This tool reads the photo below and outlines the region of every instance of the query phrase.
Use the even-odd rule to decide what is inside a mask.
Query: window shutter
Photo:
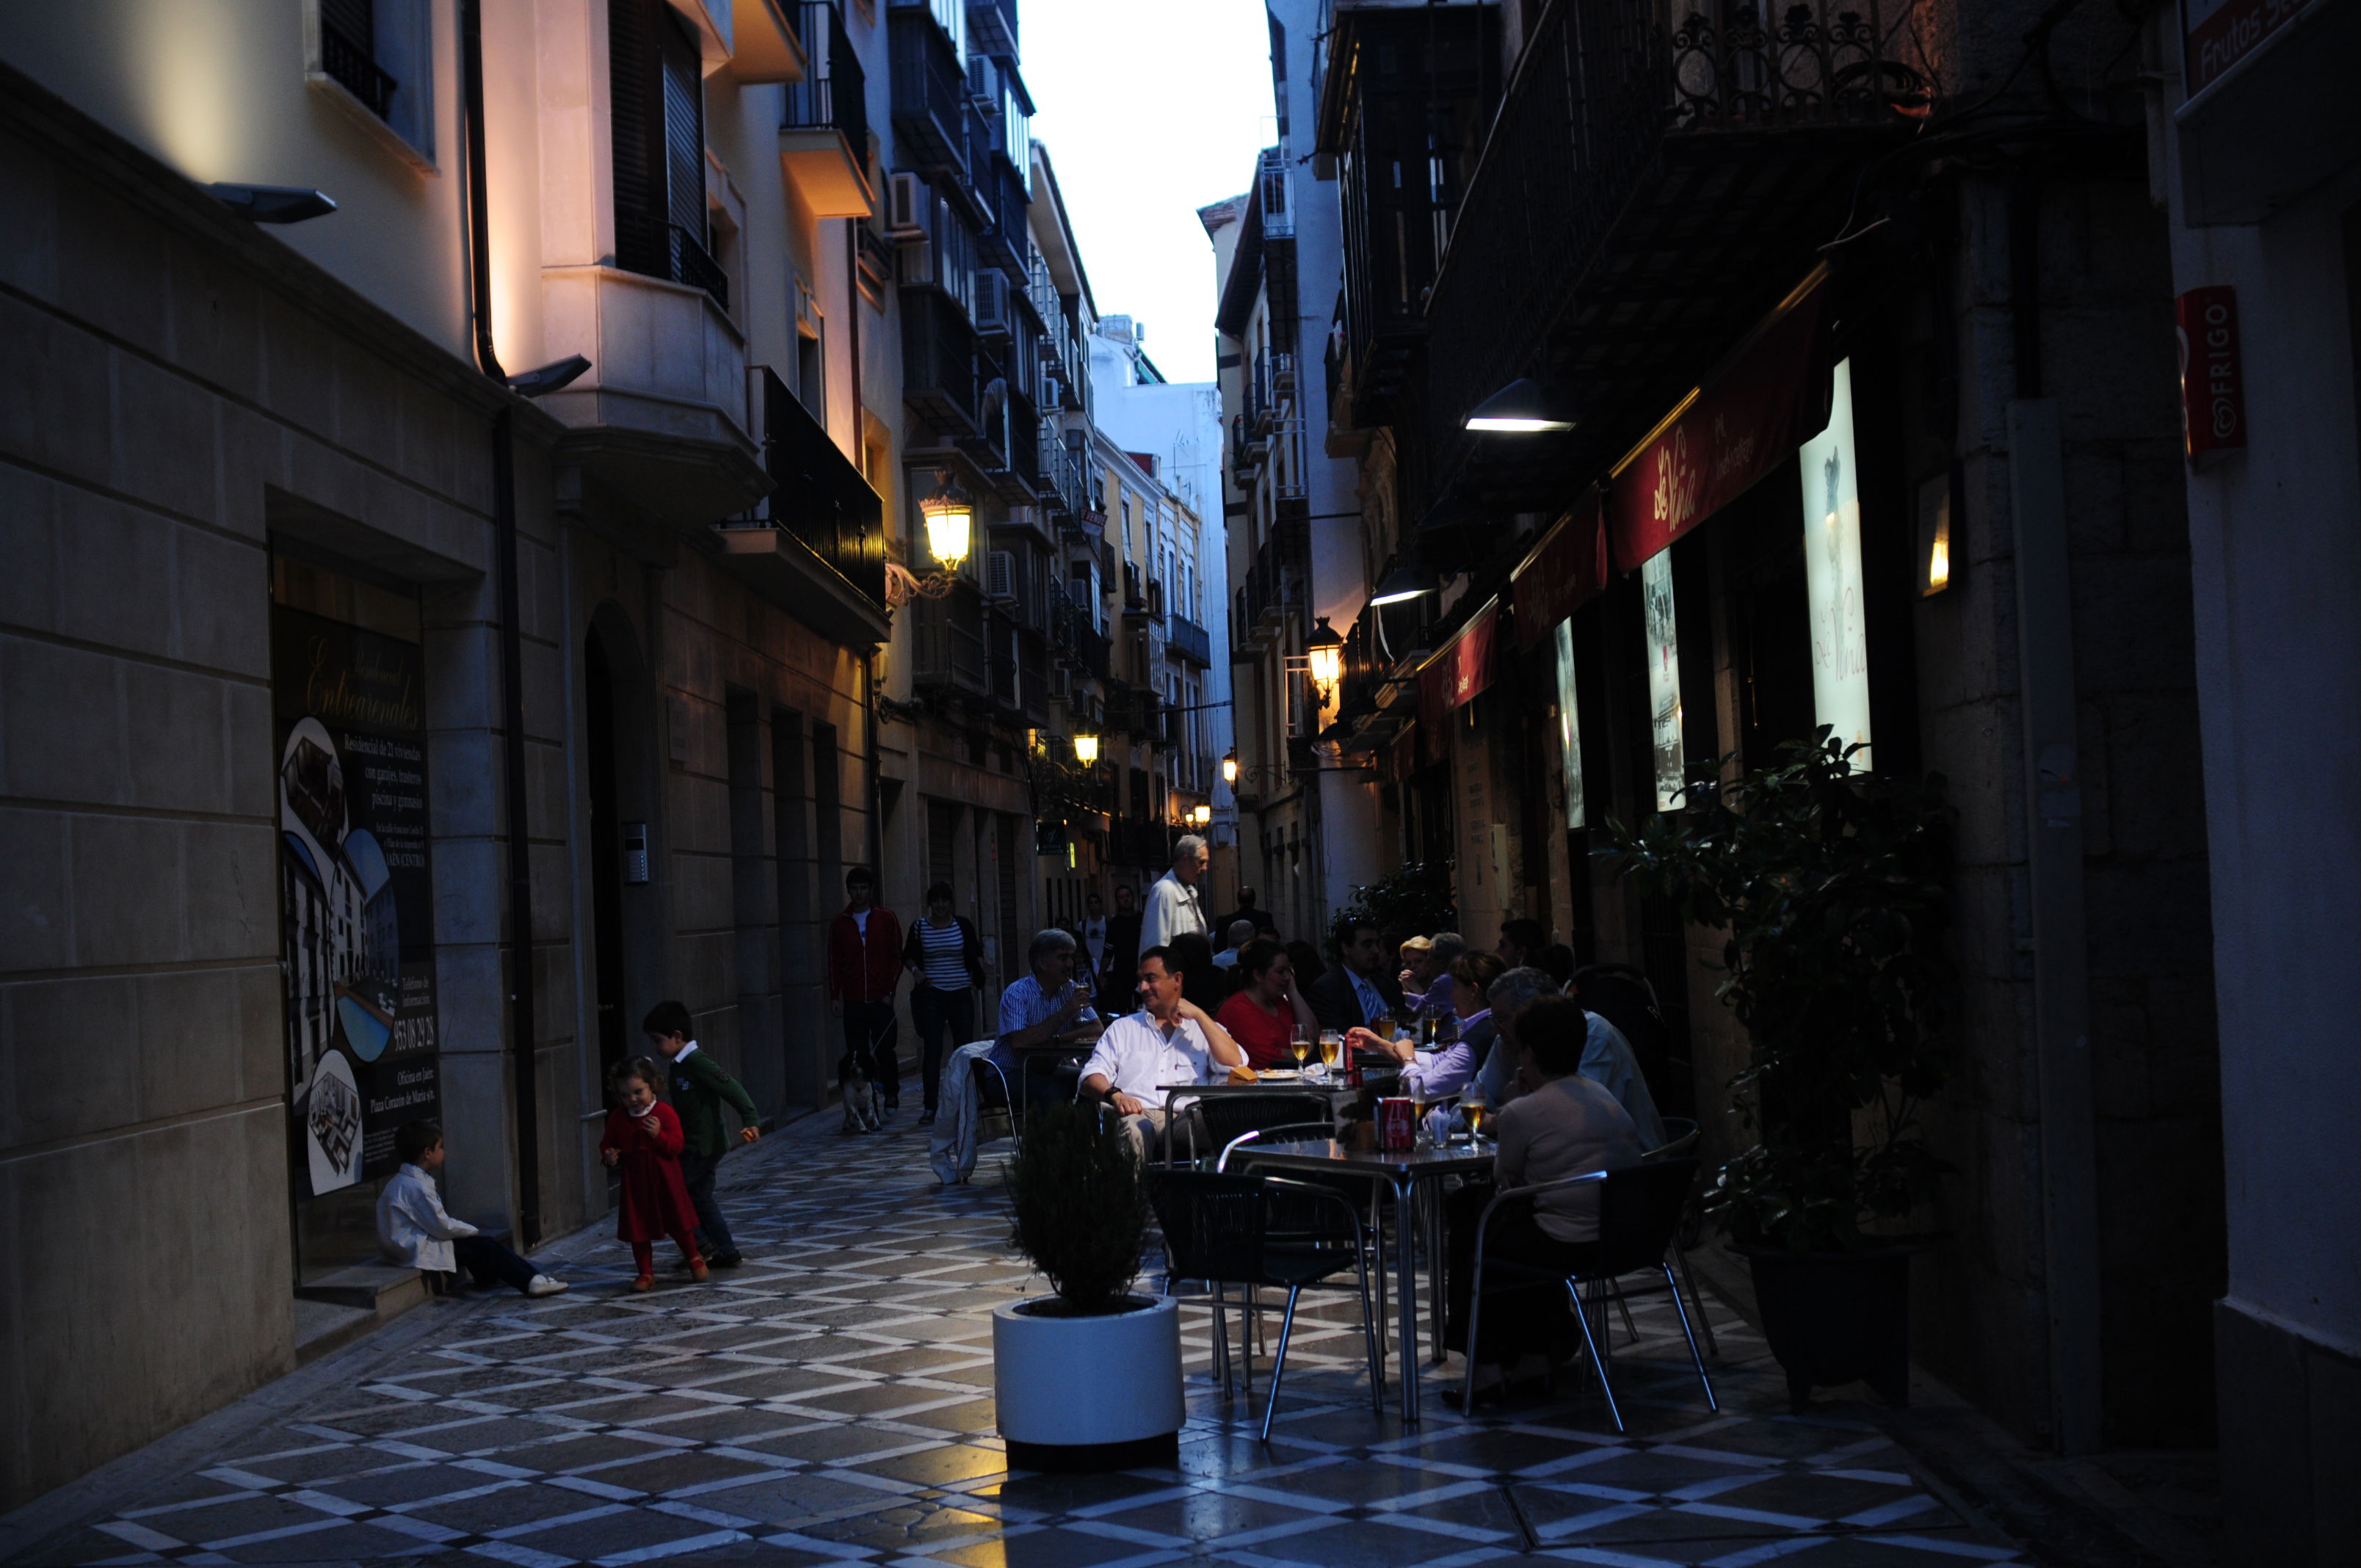
[[[609,0],[610,111],[617,266],[627,270],[661,277],[671,274],[669,245],[664,226],[664,127],[663,120],[659,30],[664,22],[664,0]]]
[[[667,5],[660,5],[664,168],[666,191],[664,216],[701,249],[708,248],[703,141],[702,62],[698,45],[680,17]]]

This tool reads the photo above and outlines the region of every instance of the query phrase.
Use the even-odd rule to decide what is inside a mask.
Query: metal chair
[[[1197,1113],[1206,1128],[1212,1148],[1225,1150],[1245,1134],[1268,1128],[1320,1124],[1323,1130],[1315,1135],[1329,1136],[1326,1128],[1333,1127],[1333,1115],[1328,1100],[1323,1095],[1274,1092],[1268,1093],[1209,1095],[1195,1102]]]
[[[1150,1201],[1162,1231],[1167,1253],[1166,1294],[1179,1278],[1201,1280],[1217,1290],[1224,1285],[1283,1288],[1288,1292],[1261,1431],[1261,1441],[1268,1442],[1301,1293],[1349,1269],[1356,1275],[1374,1411],[1383,1409],[1366,1247],[1358,1214],[1347,1200],[1325,1189],[1275,1179],[1160,1168],[1147,1172]],[[1213,1308],[1217,1343],[1226,1346],[1225,1301],[1216,1293]],[[1249,1297],[1245,1310],[1257,1310]]]
[[[1708,1354],[1719,1357],[1718,1343],[1688,1265],[1682,1238],[1689,1227],[1688,1207],[1696,1201],[1694,1188],[1684,1206],[1682,1224],[1676,1228],[1669,1254],[1676,1269],[1693,1311],[1697,1329],[1703,1333]],[[1699,1124],[1693,1119],[1668,1117],[1663,1119],[1668,1142],[1642,1157],[1652,1162],[1675,1158],[1694,1158],[1702,1137]],[[1627,1329],[1631,1327],[1626,1308]]]
[[[971,1090],[977,1097],[978,1145],[984,1141],[981,1128],[982,1117],[996,1111],[1004,1116],[1011,1141],[1021,1150],[1022,1146],[1021,1117],[1016,1106],[1007,1078],[1003,1069],[987,1055],[978,1055],[971,1059]]]
[[[1618,1277],[1645,1271],[1660,1273],[1679,1317],[1694,1365],[1712,1411],[1719,1407],[1666,1253],[1698,1165],[1695,1158],[1667,1158],[1609,1171],[1594,1172],[1502,1192],[1488,1202],[1477,1223],[1461,1409],[1473,1410],[1486,1266],[1524,1283],[1554,1278],[1565,1285],[1617,1431],[1627,1431],[1611,1383],[1604,1308],[1611,1294],[1620,1294]],[[1487,1258],[1485,1238],[1495,1214],[1510,1204],[1534,1204],[1543,1194],[1589,1184],[1599,1186],[1599,1234],[1596,1243],[1569,1244],[1548,1264]],[[1594,1310],[1601,1315],[1598,1332],[1591,1326]]]

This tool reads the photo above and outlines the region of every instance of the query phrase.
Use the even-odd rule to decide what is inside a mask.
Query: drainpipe
[[[512,410],[504,406],[495,417],[492,433],[493,503],[498,549],[504,737],[504,808],[509,889],[505,945],[514,1104],[520,1239],[528,1250],[540,1239],[541,1212],[533,967],[533,917],[522,673],[521,598]],[[493,345],[485,137],[480,0],[461,0],[460,17],[464,54],[470,260],[476,349],[481,372],[506,390],[509,384]]]
[[[2057,403],[2043,394],[2039,320],[2039,178],[2021,169],[2009,183],[2008,229],[2015,393],[2007,409],[2020,672],[2020,697],[2034,984],[2034,1042],[2037,1065],[2052,1444],[2063,1454],[2089,1453],[2101,1444],[2103,1398],[2093,1091],[2089,1042],[2088,964],[2070,554]]]

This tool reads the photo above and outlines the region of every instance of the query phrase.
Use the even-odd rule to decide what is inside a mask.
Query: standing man
[[[1400,1018],[1403,1002],[1395,978],[1387,972],[1388,949],[1381,932],[1373,921],[1355,918],[1341,931],[1342,964],[1323,973],[1306,989],[1305,995],[1323,1028],[1342,1031],[1370,1025],[1378,1016],[1391,1014]]]
[[[1141,945],[1139,939],[1142,920],[1134,889],[1127,884],[1118,884],[1115,890],[1115,913],[1107,921],[1105,949],[1095,973],[1099,988],[1098,1012],[1110,1018],[1129,1011],[1134,1002],[1137,973],[1136,958]]]
[[[1138,950],[1143,957],[1149,948],[1169,946],[1176,937],[1191,934],[1210,938],[1210,929],[1197,885],[1210,864],[1206,840],[1198,835],[1185,835],[1177,841],[1171,870],[1151,885],[1142,920]]]
[[[1096,891],[1086,894],[1085,916],[1075,930],[1080,951],[1077,972],[1092,989],[1095,992],[1108,949],[1109,921],[1106,917],[1104,900]]]
[[[1251,887],[1240,887],[1237,893],[1237,907],[1215,922],[1214,929],[1226,933],[1235,923],[1243,920],[1253,923],[1258,935],[1277,938],[1279,930],[1275,917],[1257,906],[1257,892]]]
[[[870,1078],[884,1087],[890,1108],[898,1092],[895,1000],[903,972],[901,927],[893,911],[873,905],[874,874],[865,866],[853,866],[845,875],[848,905],[830,924],[828,941],[828,992],[831,1012],[842,1021],[846,1052],[837,1069],[841,1081],[860,1064],[867,1064]]]

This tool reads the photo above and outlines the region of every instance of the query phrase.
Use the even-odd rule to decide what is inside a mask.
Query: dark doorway
[[[622,834],[618,785],[614,679],[599,637],[594,633],[587,641],[587,728],[590,816],[589,829],[595,950],[595,1020],[602,1080],[627,1055],[626,979],[623,957]]]

